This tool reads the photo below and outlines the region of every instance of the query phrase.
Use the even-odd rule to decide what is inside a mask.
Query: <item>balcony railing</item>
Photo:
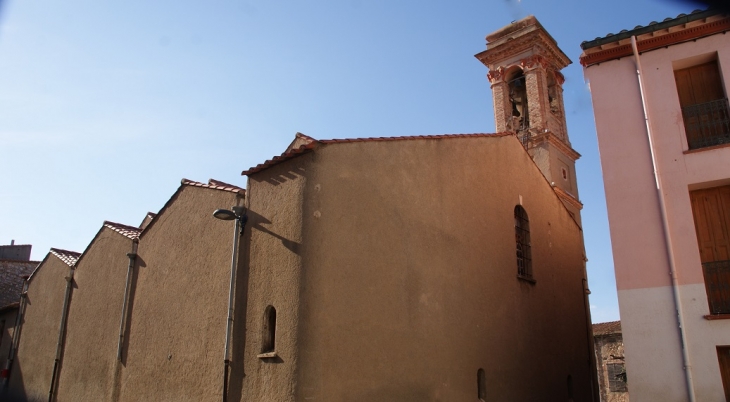
[[[703,263],[704,276],[709,305],[711,314],[730,314],[730,260],[722,261]]]
[[[730,115],[728,107],[728,99],[721,99],[709,102],[683,107],[682,112],[689,148],[690,150],[724,144],[730,144]]]

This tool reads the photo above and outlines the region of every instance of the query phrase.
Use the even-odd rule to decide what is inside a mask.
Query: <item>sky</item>
[[[581,42],[692,11],[697,6],[670,0],[417,0],[306,0],[195,1],[0,0],[0,244],[33,244],[32,259],[41,260],[52,247],[82,252],[106,220],[137,226],[148,211],[157,212],[178,187],[182,178],[203,181],[213,178],[245,187],[247,179],[240,172],[283,152],[298,131],[319,139],[488,132],[495,132],[491,93],[484,66],[472,56],[486,49],[485,35],[530,14],[535,15],[573,62],[565,70],[564,96],[571,146],[583,155],[576,164],[586,247],[592,318],[595,323],[619,319],[606,205],[590,95],[579,61]]]

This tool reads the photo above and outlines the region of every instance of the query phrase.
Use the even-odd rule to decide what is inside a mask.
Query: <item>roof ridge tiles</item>
[[[251,168],[243,171],[241,175],[248,175],[259,172],[280,163],[311,151],[319,144],[326,145],[330,144],[360,142],[394,141],[407,140],[419,140],[442,139],[480,137],[495,137],[514,136],[515,134],[511,132],[502,132],[500,133],[479,133],[457,134],[423,135],[384,137],[371,137],[351,138],[320,140],[314,140],[310,143],[304,144],[298,148],[285,152]]]
[[[496,137],[510,135],[514,135],[513,133],[507,132],[501,133],[473,133],[451,134],[418,135],[406,136],[380,137],[369,137],[349,138],[339,139],[317,140],[319,142],[325,144],[333,143],[354,142],[381,141],[417,140],[426,139],[445,139],[471,137]]]
[[[183,185],[187,185],[197,187],[207,188],[231,192],[239,194],[245,194],[245,189],[241,188],[237,186],[230,185],[224,186],[212,184],[207,184],[183,178],[180,183]]]
[[[236,185],[221,181],[216,179],[210,178],[208,181],[208,185],[214,186],[225,187],[233,188],[242,190],[246,190],[244,188]]]
[[[50,253],[54,255],[60,259],[65,263],[70,266],[74,265],[81,255],[82,254],[77,252],[56,248],[51,248]]]
[[[617,34],[609,33],[602,37],[597,37],[593,40],[583,41],[580,45],[583,50],[603,45],[604,44],[618,41],[629,37],[633,35],[639,35],[653,32],[658,30],[665,29],[697,20],[709,17],[714,15],[723,14],[722,10],[711,8],[704,10],[696,9],[688,14],[682,13],[674,17],[668,17],[660,22],[652,21],[645,26],[639,25],[629,30],[623,29]]]
[[[139,237],[139,234],[143,231],[138,227],[136,227],[119,223],[108,221],[104,221],[104,226],[110,228],[110,229],[131,239],[135,239]]]
[[[596,323],[592,324],[593,334],[596,335],[604,335],[617,333],[621,333],[621,320],[617,321],[612,321],[608,322]]]

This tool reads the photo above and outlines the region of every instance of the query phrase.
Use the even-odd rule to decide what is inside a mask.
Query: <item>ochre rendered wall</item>
[[[74,276],[73,302],[70,304],[62,363],[60,367],[57,394],[57,401],[111,401],[120,365],[117,359],[117,345],[123,298],[128,262],[127,253],[132,251],[132,240],[104,226],[79,261]]]
[[[119,401],[221,401],[223,378],[223,360],[233,227],[233,222],[217,220],[211,216],[215,209],[228,208],[243,201],[231,192],[183,185],[179,191],[141,236],[131,294],[128,340],[123,358],[122,383]]]
[[[245,393],[251,396],[248,401],[285,400],[336,400],[359,401],[390,400],[476,400],[477,369],[486,370],[488,400],[531,401],[564,401],[568,399],[568,376],[572,377],[574,400],[591,400],[590,342],[583,288],[583,248],[581,231],[515,137],[433,139],[322,145],[315,151],[254,175],[249,179],[249,206],[267,231],[251,226],[251,276],[249,316],[248,336],[261,339],[264,306],[272,303],[277,309],[277,351],[282,359],[271,361],[256,358],[257,350],[246,349],[247,368]],[[514,206],[521,203],[529,215],[535,285],[516,278]],[[254,275],[265,275],[269,277],[254,281]]]
[[[22,323],[21,334],[17,355],[10,373],[9,386],[10,391],[19,395],[30,401],[47,401],[49,394],[65,292],[67,283],[65,279],[69,275],[70,267],[52,254],[48,254],[31,278],[27,293],[27,303]]]
[[[299,325],[316,325],[316,323],[300,323],[298,318],[300,310],[300,278],[301,272],[303,195],[308,173],[301,163],[310,160],[311,154],[297,158],[295,162],[279,165],[258,174],[250,179],[247,197],[250,217],[246,252],[249,262],[249,278],[245,354],[236,356],[244,359],[246,376],[242,384],[243,401],[289,401],[302,400],[295,397],[297,363],[299,356],[298,337]],[[276,357],[261,358],[264,316],[267,306],[273,306],[277,312],[276,333]]]

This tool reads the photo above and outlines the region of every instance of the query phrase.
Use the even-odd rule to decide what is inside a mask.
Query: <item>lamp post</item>
[[[228,307],[225,344],[224,361],[223,402],[227,401],[228,376],[230,364],[229,354],[230,346],[231,331],[233,319],[233,302],[237,259],[238,257],[238,251],[239,235],[243,233],[247,219],[245,212],[245,208],[241,206],[233,206],[232,210],[218,209],[213,212],[213,217],[222,220],[235,220],[232,252]]]

